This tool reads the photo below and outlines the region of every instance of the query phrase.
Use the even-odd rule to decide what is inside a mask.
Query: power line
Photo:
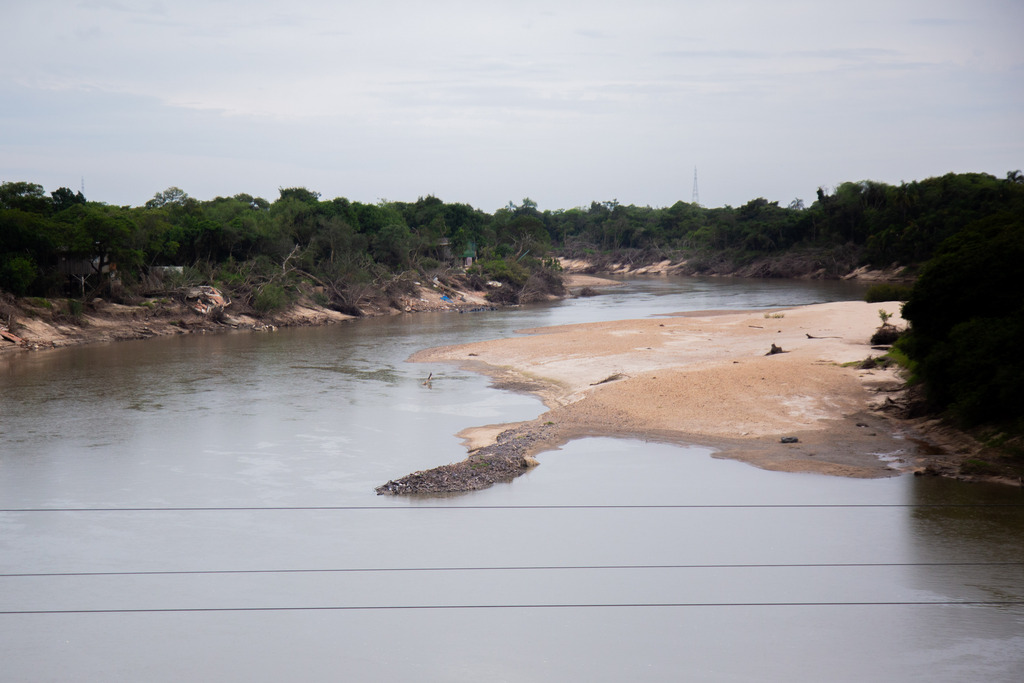
[[[564,609],[574,609],[669,608],[782,607],[875,607],[898,606],[1009,606],[1024,605],[1024,600],[944,600],[940,601],[872,601],[850,602],[729,602],[707,603],[546,603],[524,604],[471,604],[405,605],[357,605],[220,607],[169,608],[78,609],[34,610],[2,610],[0,615],[59,615],[82,614],[128,614],[244,612],[355,611],[449,610]]]
[[[164,507],[77,507],[55,508],[2,508],[0,513],[54,513],[113,512],[247,512],[270,511],[307,511],[434,510],[575,510],[598,509],[622,510],[641,509],[859,509],[882,508],[921,508],[926,509],[949,508],[1024,508],[1024,503],[890,503],[840,504],[652,504],[620,505],[596,504],[568,505],[435,505],[413,506],[186,506]]]
[[[756,563],[700,564],[558,565],[514,566],[410,567],[317,568],[309,569],[201,570],[171,570],[15,573],[0,573],[0,578],[100,577],[123,576],[237,575],[272,574],[438,572],[541,571],[576,570],[664,570],[687,569],[759,569],[790,568],[864,568],[887,567],[967,567],[1024,566],[1024,562],[1016,561],[999,562],[920,562],[898,563],[871,562],[857,563]]]

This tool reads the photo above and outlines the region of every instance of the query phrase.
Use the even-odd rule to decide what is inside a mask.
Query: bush
[[[482,273],[477,270],[475,271],[471,271],[467,273],[467,283],[469,287],[476,291],[482,291],[488,288],[486,284],[487,280]]]
[[[37,276],[37,270],[35,262],[29,257],[18,255],[6,259],[0,266],[0,287],[9,291],[18,296],[23,296],[28,293]]]
[[[859,369],[868,370],[879,368],[887,368],[893,365],[895,361],[887,355],[883,356],[875,356],[869,357],[862,361],[854,363],[851,365]],[[844,364],[845,368],[848,364]]]
[[[869,303],[885,302],[892,301],[908,301],[912,289],[912,285],[889,283],[881,283],[870,286],[865,294],[864,300]]]
[[[525,285],[530,275],[529,271],[520,264],[508,259],[495,258],[478,262],[474,269],[487,278],[520,287]]]
[[[886,324],[879,327],[870,339],[871,345],[892,345],[899,339],[903,331],[891,325]]]
[[[515,305],[520,303],[520,289],[511,287],[506,285],[500,288],[489,291],[485,297],[487,301],[501,305]]]
[[[290,302],[290,297],[287,291],[282,285],[271,283],[266,285],[257,292],[253,301],[253,307],[258,313],[265,314],[280,310],[287,306]]]
[[[64,310],[55,311],[53,317],[56,322],[65,322],[76,325],[85,326],[87,322],[84,316],[85,305],[81,300],[75,299],[66,299],[67,308],[65,312]]]
[[[521,303],[546,300],[550,296],[562,296],[565,292],[564,283],[558,274],[543,268],[538,268],[532,271],[523,289],[520,298]]]

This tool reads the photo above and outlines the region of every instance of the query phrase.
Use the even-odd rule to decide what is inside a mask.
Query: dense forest
[[[837,277],[861,265],[919,265],[931,258],[940,244],[972,223],[999,214],[1024,216],[1024,176],[1017,170],[1001,180],[986,174],[954,174],[893,186],[869,181],[844,183],[830,191],[821,188],[810,207],[796,201],[785,207],[758,197],[739,207],[706,208],[682,201],[664,209],[595,201],[590,207],[541,212],[529,198],[489,214],[465,204],[447,203],[430,196],[411,202],[358,203],[342,198],[326,200],[307,188],[283,188],[274,202],[244,194],[201,201],[174,187],[158,193],[142,207],[119,207],[89,200],[65,187],[47,194],[41,186],[27,181],[0,184],[0,288],[16,295],[50,296],[71,292],[69,274],[78,274],[79,294],[109,289],[110,278],[100,275],[114,266],[120,295],[127,298],[143,293],[163,266],[182,267],[193,278],[219,284],[250,304],[261,286],[271,281],[287,294],[306,277],[325,282],[340,304],[355,304],[354,295],[368,284],[382,286],[410,271],[429,274],[460,262],[464,256],[476,256],[476,271],[489,278],[523,285],[531,272],[552,266],[551,254],[597,258],[610,254],[638,259],[687,258],[696,272],[725,264],[727,269],[785,254],[807,253],[820,277]],[[805,275],[776,268],[758,272],[766,276]],[[91,272],[72,268],[72,263],[91,263]]]
[[[904,310],[913,330],[901,344],[918,378],[927,385],[934,410],[952,410],[964,423],[1021,421],[1024,371],[1016,350],[1024,346],[1024,277],[1024,174],[1012,170],[1004,179],[981,173],[951,174],[895,186],[871,181],[846,182],[833,189],[820,188],[810,206],[796,199],[787,206],[758,197],[739,207],[707,208],[683,201],[666,208],[639,207],[607,201],[565,210],[541,211],[529,198],[489,213],[461,203],[446,203],[430,195],[413,202],[359,203],[341,197],[327,200],[307,188],[282,188],[274,202],[244,194],[201,201],[172,186],[139,207],[111,206],[62,187],[49,193],[31,181],[0,184],[0,288],[6,296],[102,298],[128,304],[189,285],[212,284],[258,315],[283,308],[300,295],[314,293],[320,305],[356,315],[371,301],[386,305],[423,278],[464,278],[508,284],[492,293],[502,304],[525,301],[559,289],[557,255],[637,264],[665,259],[685,260],[689,272],[741,273],[760,277],[839,277],[860,266],[903,267],[918,278]]]

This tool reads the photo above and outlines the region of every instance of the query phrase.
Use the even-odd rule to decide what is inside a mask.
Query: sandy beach
[[[583,436],[617,436],[712,446],[718,457],[736,458],[767,469],[860,477],[889,476],[914,466],[915,435],[907,424],[878,410],[903,385],[892,369],[859,369],[852,364],[885,352],[871,349],[869,339],[880,324],[880,308],[892,315],[890,322],[902,327],[898,303],[839,302],[770,311],[713,312],[525,330],[520,337],[424,350],[412,357],[412,361],[453,362],[491,376],[498,387],[533,393],[542,399],[549,410],[528,424],[479,426],[460,433],[471,453],[492,447],[498,435],[514,427],[531,433],[531,455]],[[796,443],[782,443],[782,437],[796,437]],[[783,352],[766,356],[774,345]]]

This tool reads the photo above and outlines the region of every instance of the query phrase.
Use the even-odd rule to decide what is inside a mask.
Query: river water
[[[389,479],[465,457],[455,433],[466,427],[533,418],[544,409],[534,398],[491,389],[487,379],[450,366],[404,362],[420,348],[507,336],[523,328],[711,309],[766,308],[859,297],[860,289],[841,283],[645,279],[629,281],[603,296],[506,311],[409,315],[273,333],[177,337],[2,357],[0,369],[0,681],[322,681],[391,679],[421,681],[965,681],[1018,681],[1024,678],[1024,500],[1020,490],[906,476],[864,481],[768,471],[713,457],[710,450],[621,439],[583,439],[540,456],[541,466],[510,484],[441,500],[376,497],[373,488]]]

